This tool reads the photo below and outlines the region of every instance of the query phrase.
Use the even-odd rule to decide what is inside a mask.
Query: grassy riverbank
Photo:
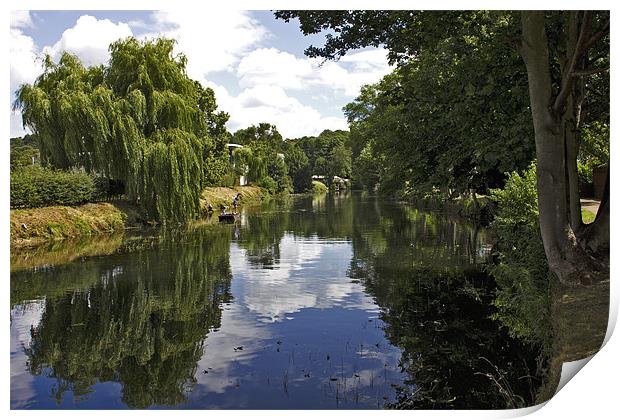
[[[12,248],[22,248],[39,244],[47,241],[111,233],[122,231],[128,228],[137,228],[146,226],[140,214],[138,208],[130,203],[123,201],[90,203],[79,206],[54,206],[25,209],[12,209],[10,213],[10,239]],[[222,187],[210,187],[205,189],[200,198],[201,206],[205,213],[209,205],[217,212],[222,204],[230,209],[233,198],[237,193],[242,193],[239,205],[250,205],[258,203],[270,196],[263,188],[252,186],[230,188]]]
[[[207,211],[209,204],[214,211],[219,211],[221,206],[223,206],[229,209],[232,207],[232,202],[234,197],[237,193],[241,193],[241,197],[239,203],[240,206],[256,204],[269,197],[269,193],[263,188],[256,186],[237,186],[232,188],[226,187],[208,187],[202,192],[200,200],[203,211]]]
[[[78,207],[62,206],[55,206],[27,209],[12,209],[10,215],[10,233],[11,247],[21,247],[35,245],[49,240],[53,240],[116,232],[131,226],[139,225],[139,218],[137,209],[128,203],[119,201],[111,203],[89,203]]]

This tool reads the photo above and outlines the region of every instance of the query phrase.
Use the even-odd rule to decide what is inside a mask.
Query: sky
[[[356,98],[362,85],[377,82],[391,70],[384,49],[374,48],[351,51],[337,62],[307,58],[302,51],[311,44],[322,45],[324,34],[303,37],[296,22],[287,23],[275,19],[271,11],[251,11],[219,10],[210,14],[196,13],[188,9],[172,11],[15,11],[11,13],[10,45],[10,87],[12,101],[16,90],[22,83],[33,83],[42,70],[41,59],[47,53],[56,61],[65,50],[75,54],[87,65],[100,65],[109,60],[108,45],[117,39],[132,36],[140,39],[164,36],[177,39],[176,49],[188,57],[187,71],[189,76],[214,90],[219,109],[231,114],[227,126],[230,132],[262,122],[274,123],[285,139],[318,134],[325,129],[348,129],[342,107]],[[25,133],[19,111],[11,111],[11,138]]]

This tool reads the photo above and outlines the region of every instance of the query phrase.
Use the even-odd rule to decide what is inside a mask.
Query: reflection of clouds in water
[[[351,244],[347,242],[322,242],[317,238],[304,239],[287,234],[281,240],[279,262],[268,269],[249,265],[245,251],[235,243],[231,243],[230,260],[233,275],[232,292],[235,297],[231,305],[223,305],[221,330],[210,332],[205,341],[204,355],[198,364],[197,373],[198,384],[194,387],[192,399],[200,399],[199,395],[211,393],[223,394],[237,386],[238,382],[258,380],[247,376],[259,374],[256,368],[249,369],[258,357],[264,357],[264,350],[276,351],[273,323],[293,318],[286,315],[298,312],[306,308],[327,309],[338,307],[352,309],[359,309],[374,313],[380,311],[370,297],[364,294],[362,286],[352,282],[346,275],[352,255]],[[383,358],[383,355],[372,355],[371,358]],[[378,375],[382,368],[378,368],[373,374]],[[241,346],[244,350],[234,351]]]
[[[27,408],[29,400],[30,401],[36,398],[36,392],[34,388],[34,377],[27,373],[27,358],[24,352],[24,348],[30,347],[31,337],[30,331],[31,327],[37,327],[41,320],[44,310],[45,300],[42,299],[15,306],[11,311],[10,346],[11,356],[11,408],[16,409],[23,408]]]
[[[283,320],[286,314],[294,313],[306,308],[318,308],[325,309],[337,306],[348,308],[371,310],[377,308],[363,292],[362,286],[351,282],[346,275],[352,255],[350,242],[320,242],[318,238],[305,239],[286,234],[280,242],[280,261],[268,269],[249,266],[243,251],[233,244],[231,248],[231,268],[235,279],[242,280],[243,294],[242,301],[248,309],[258,315],[263,322],[273,322]],[[308,272],[312,272],[312,277],[307,277]]]
[[[222,311],[222,330],[213,331],[209,333],[205,342],[204,354],[198,364],[197,376],[204,376],[195,392],[208,392],[223,393],[228,387],[235,386],[234,380],[237,376],[230,372],[235,362],[250,365],[256,354],[255,350],[260,349],[260,343],[271,338],[271,333],[265,324],[251,322],[247,317],[247,312],[233,304]],[[239,346],[243,346],[243,351],[235,351]],[[208,373],[204,373],[206,369]]]

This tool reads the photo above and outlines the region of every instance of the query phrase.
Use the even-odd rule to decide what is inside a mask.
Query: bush
[[[278,185],[274,179],[269,176],[264,176],[256,182],[256,185],[265,189],[271,194],[276,194],[278,189]]]
[[[275,193],[288,193],[292,192],[293,188],[292,180],[288,174],[288,169],[284,160],[280,156],[276,155],[275,157],[272,157],[267,166],[268,170],[268,176],[273,179],[276,183],[277,187]]]
[[[497,204],[497,211],[495,219],[491,226],[497,234],[497,243],[496,262],[488,268],[490,272],[495,278],[498,286],[495,302],[498,312],[493,316],[508,327],[511,335],[532,343],[548,345],[551,333],[550,312],[550,293],[551,275],[547,263],[539,228],[538,219],[536,180],[536,168],[534,164],[524,174],[510,173],[504,189],[491,190],[491,197]]]
[[[12,208],[29,207],[39,207],[55,205],[68,205],[81,204],[91,200],[96,190],[94,182],[92,177],[82,172],[66,172],[53,170],[36,165],[18,168],[11,171],[10,186],[10,202]]]
[[[20,167],[29,166],[40,163],[40,155],[39,150],[35,147],[28,145],[20,145],[18,146],[12,146],[10,150],[10,165],[12,169]]]
[[[322,182],[316,181],[312,181],[312,193],[315,194],[323,194],[328,192],[328,187],[324,184]]]
[[[289,146],[285,154],[285,160],[289,175],[292,181],[293,191],[296,193],[308,192],[312,187],[312,175],[308,157],[299,146]]]

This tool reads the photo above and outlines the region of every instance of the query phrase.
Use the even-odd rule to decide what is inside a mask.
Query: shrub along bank
[[[17,168],[12,170],[10,180],[10,200],[12,208],[39,207],[58,205],[70,205],[81,204],[91,201],[96,191],[95,185],[92,177],[86,173],[77,172],[58,171],[35,165]]]
[[[10,220],[10,231],[11,247],[20,247],[37,244],[45,241],[106,233],[122,230],[129,226],[139,225],[139,218],[137,210],[128,204],[120,203],[89,203],[78,207],[60,206],[52,206],[39,208],[19,209],[11,209]]]

